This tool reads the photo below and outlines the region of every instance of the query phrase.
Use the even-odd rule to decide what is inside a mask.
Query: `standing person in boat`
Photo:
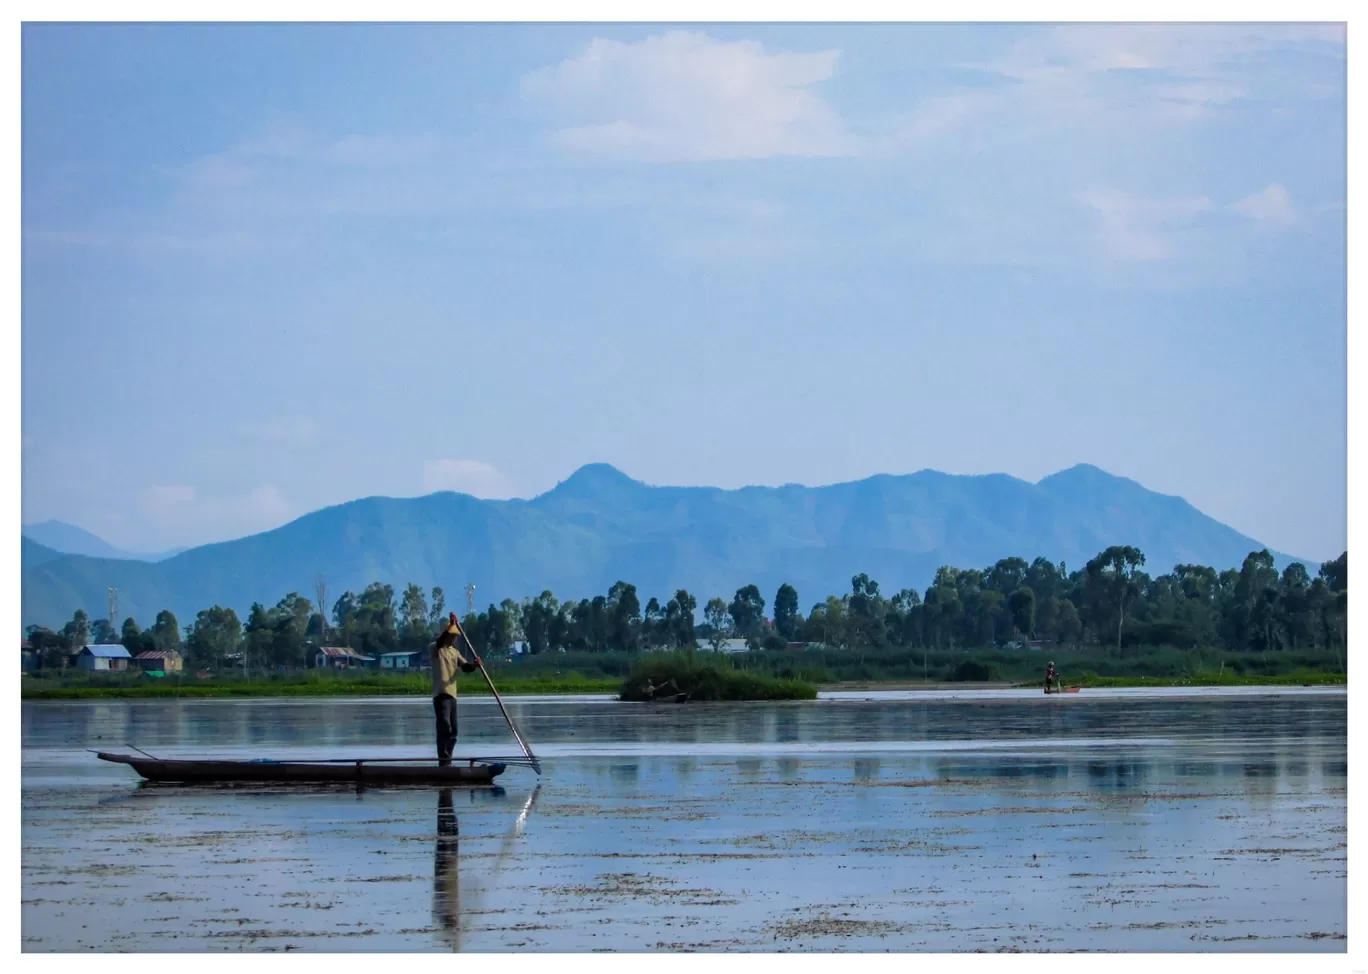
[[[456,686],[456,669],[470,674],[479,668],[481,661],[478,656],[468,661],[455,646],[462,635],[455,613],[451,611],[447,627],[438,637],[432,651],[433,702],[435,715],[438,764],[444,767],[450,765],[457,737]]]
[[[1051,661],[1048,665],[1045,677],[1045,692],[1050,693],[1052,684],[1058,687],[1059,680],[1054,661]]]

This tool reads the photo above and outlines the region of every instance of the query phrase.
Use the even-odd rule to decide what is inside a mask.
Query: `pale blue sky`
[[[1175,495],[1286,553],[1325,559],[1345,549],[1345,47],[1341,28],[1321,26],[214,26],[26,26],[23,37],[23,520],[64,519],[128,548],[156,549],[235,537],[356,496],[460,489],[482,496],[532,496],[589,461],[608,461],[646,482],[676,484],[828,483],[891,471],[1005,472],[1030,480],[1083,461]]]

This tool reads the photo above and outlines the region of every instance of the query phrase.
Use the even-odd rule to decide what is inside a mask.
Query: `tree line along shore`
[[[770,605],[754,584],[738,588],[729,602],[716,596],[703,605],[685,589],[642,606],[635,585],[620,581],[595,598],[561,602],[551,592],[467,614],[462,626],[511,692],[599,692],[670,658],[691,667],[701,649],[713,670],[811,686],[850,681],[1017,682],[1037,679],[1047,654],[1069,678],[1194,681],[1346,679],[1347,553],[1319,566],[1315,577],[1299,562],[1278,572],[1268,551],[1252,552],[1237,571],[1185,564],[1152,577],[1138,548],[1114,545],[1075,571],[1044,559],[1005,558],[984,569],[941,568],[923,593],[911,588],[887,594],[865,574],[853,576],[849,592],[817,602],[804,615],[796,590],[781,584]],[[315,605],[328,603],[320,582],[314,602],[292,592],[271,608],[255,603],[243,623],[232,609],[213,605],[184,627],[165,609],[147,631],[128,618],[118,627],[79,611],[60,631],[28,626],[26,643],[39,665],[26,687],[25,696],[137,692],[136,676],[73,673],[68,665],[72,651],[89,643],[121,643],[133,655],[146,650],[174,651],[184,657],[186,673],[174,685],[197,694],[246,693],[251,685],[262,693],[401,692],[422,692],[417,675],[306,673],[319,646],[346,646],[374,659],[386,653],[424,653],[447,612],[444,590],[407,585],[401,594],[379,582],[337,598],[329,620]],[[756,695],[780,691],[754,686]]]

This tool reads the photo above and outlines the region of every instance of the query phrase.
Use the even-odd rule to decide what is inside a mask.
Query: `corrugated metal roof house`
[[[94,644],[86,646],[75,655],[75,665],[80,668],[101,671],[123,671],[128,669],[132,656],[122,644]]]
[[[349,647],[319,647],[315,656],[315,668],[339,668],[343,669],[366,665],[375,662],[374,657],[368,657]]]
[[[138,666],[144,671],[157,672],[176,672],[182,670],[183,662],[181,655],[175,651],[165,650],[151,650],[141,652],[134,658]]]
[[[380,654],[380,668],[385,669],[408,670],[421,668],[427,665],[427,654],[423,651],[410,651]]]

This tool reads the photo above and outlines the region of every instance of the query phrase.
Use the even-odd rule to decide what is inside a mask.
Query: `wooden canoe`
[[[418,785],[490,785],[506,768],[506,764],[494,762],[442,767],[435,764],[404,764],[365,760],[326,762],[187,760],[158,759],[102,752],[96,752],[99,760],[130,765],[140,776],[149,781],[186,784],[193,783],[357,783],[375,785],[413,784]]]
[[[1064,687],[1052,690],[1046,690],[1046,694],[1059,693],[1078,693],[1082,687],[1076,686],[1071,686],[1069,687]]]

